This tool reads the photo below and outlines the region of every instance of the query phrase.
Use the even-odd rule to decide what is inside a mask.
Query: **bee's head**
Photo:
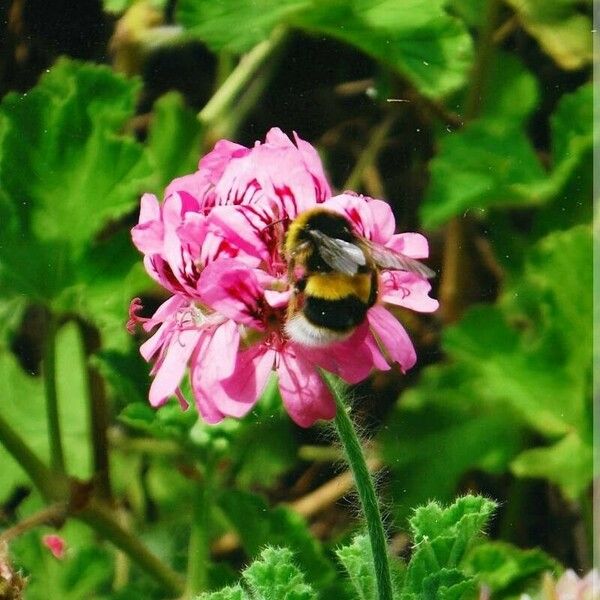
[[[340,239],[349,242],[353,242],[356,237],[349,221],[343,216],[329,210],[320,209],[315,209],[306,221],[303,229],[309,237],[311,231],[319,231],[332,238]]]

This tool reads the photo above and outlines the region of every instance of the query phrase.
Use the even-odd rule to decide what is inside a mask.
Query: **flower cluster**
[[[306,428],[319,419],[332,419],[336,407],[318,369],[322,368],[353,384],[363,379],[374,369],[388,369],[395,361],[404,372],[416,362],[415,350],[404,328],[381,304],[385,302],[423,312],[435,311],[438,302],[429,297],[430,284],[418,275],[402,271],[381,271],[378,302],[369,309],[366,321],[347,339],[324,348],[311,348],[292,342],[284,332],[288,305],[293,294],[282,249],[287,227],[299,214],[320,204],[347,217],[358,235],[414,258],[425,258],[429,252],[425,237],[414,233],[394,234],[394,217],[386,202],[346,193],[333,197],[318,155],[311,145],[295,136],[293,141],[275,127],[268,132],[265,142],[250,148],[222,140],[200,162],[197,172],[174,180],[166,190],[163,204],[150,193],[142,197],[139,224],[132,229],[133,242],[143,254],[147,272],[172,295],[148,320],[138,316],[139,300],[132,301],[130,327],[140,322],[146,331],[159,328],[141,347],[142,356],[153,363],[153,380],[149,397],[152,406],[159,406],[174,394],[184,406],[188,406],[178,387],[187,369],[198,410],[206,422],[215,423],[227,416],[241,417],[248,412],[261,394],[272,371],[277,372],[282,399],[293,421]]]

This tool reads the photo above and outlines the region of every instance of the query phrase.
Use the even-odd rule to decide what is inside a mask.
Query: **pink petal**
[[[160,209],[157,198],[151,194],[144,194],[141,200],[140,215],[138,225],[134,226],[131,231],[132,239],[135,246],[142,252],[146,254],[151,254],[158,253],[162,250],[163,232],[163,227],[161,219]]]
[[[235,369],[232,375],[226,380],[220,382],[225,395],[220,402],[220,407],[226,414],[239,417],[247,413],[261,395],[265,388],[275,360],[275,351],[267,350],[261,345],[257,345],[238,354]]]
[[[264,329],[264,301],[263,292],[252,269],[237,260],[231,259],[221,259],[208,265],[203,271],[199,281],[198,289],[203,300],[206,304],[226,317],[260,330]]]
[[[63,538],[55,534],[49,534],[42,537],[42,541],[43,545],[47,547],[55,558],[60,559],[64,558],[66,550],[66,543]]]
[[[212,183],[216,183],[223,173],[226,167],[232,159],[242,157],[251,151],[246,147],[228,140],[224,139],[217,141],[212,151],[205,155],[199,162],[198,167],[199,171],[206,172],[208,175],[207,179]]]
[[[369,239],[380,244],[384,244],[393,236],[395,229],[395,219],[391,207],[384,201],[377,199],[369,199],[367,203],[368,208],[372,215],[372,229],[369,233]]]
[[[409,233],[394,234],[386,244],[386,246],[409,257],[418,259],[427,258],[429,255],[429,251],[427,239],[422,235],[418,233]]]
[[[155,407],[162,405],[168,398],[174,394],[185,372],[188,361],[197,344],[204,332],[198,329],[193,329],[184,331],[177,331],[173,333],[168,347],[154,378],[150,388],[149,397],[150,404]]]
[[[144,329],[148,331],[158,324],[170,319],[172,317],[183,307],[189,304],[189,299],[186,298],[180,295],[172,295],[169,299],[162,303],[152,316],[152,317],[147,320],[144,325]]]
[[[416,353],[412,343],[408,335],[402,326],[384,307],[376,305],[369,309],[367,316],[369,324],[387,352],[392,361],[398,362],[403,372],[411,368],[416,362]]]
[[[261,260],[268,260],[269,252],[263,240],[262,232],[277,219],[268,206],[261,207],[249,206],[243,206],[219,206],[214,208],[209,215],[209,224],[213,231],[232,247],[251,256],[256,257]]]
[[[426,280],[413,273],[398,271],[386,271],[381,274],[380,281],[381,293],[381,298],[384,302],[404,307],[420,312],[435,312],[439,306],[439,302],[428,295],[431,290],[431,284]]]
[[[388,369],[387,363],[379,351],[373,347],[373,341],[369,336],[368,325],[365,321],[348,339],[323,348],[316,348],[300,347],[296,350],[307,360],[318,365],[328,371],[337,375],[344,380],[350,383],[356,383],[365,379],[369,375],[373,368]]]
[[[331,196],[331,190],[323,169],[322,163],[318,153],[313,146],[301,138],[294,132],[294,140],[301,154],[307,168],[312,175],[314,184],[316,189],[316,196],[317,202],[322,202]]]
[[[264,290],[264,296],[267,303],[273,308],[283,308],[288,304],[293,293],[293,290],[289,290],[281,292],[280,291],[270,290]]]
[[[262,346],[255,346],[245,351],[233,353],[235,364],[233,371],[226,379],[207,379],[199,362],[194,370],[192,378],[192,382],[199,412],[208,423],[217,423],[225,416],[242,417],[253,407],[265,387],[274,362],[274,351],[268,351]]]
[[[393,232],[395,227],[395,222],[392,210],[385,202],[346,192],[329,199],[323,205],[342,214],[353,224],[356,233],[370,240],[381,244],[385,243]]]
[[[278,369],[279,381],[279,386],[283,402],[291,418],[302,427],[309,427],[316,421],[320,419],[331,419],[335,416],[336,410],[335,404],[330,391],[313,364],[304,359],[292,346],[288,346],[285,352],[281,353]]]

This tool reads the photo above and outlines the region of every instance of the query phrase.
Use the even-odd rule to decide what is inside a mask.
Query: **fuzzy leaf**
[[[218,591],[206,593],[197,596],[195,600],[254,600],[249,598],[249,597],[239,585],[225,588]]]
[[[511,471],[519,477],[531,477],[544,478],[559,486],[566,497],[574,501],[578,500],[589,485],[593,474],[593,447],[591,443],[583,441],[576,432],[571,432],[550,447],[536,448],[522,452],[511,464]]]
[[[346,570],[349,576],[357,598],[360,600],[370,600],[376,597],[377,586],[372,553],[368,536],[363,534],[355,536],[351,544],[340,548],[336,550],[336,554]]]
[[[455,501],[451,506],[444,508],[434,502],[418,508],[410,521],[413,538],[414,549],[407,571],[401,599],[424,598],[431,599],[444,598],[448,600],[460,600],[472,597],[475,588],[474,579],[465,574],[460,567],[462,560],[487,523],[495,508],[495,503],[482,497],[466,496]]]
[[[256,600],[316,600],[317,596],[311,586],[305,583],[304,574],[294,565],[292,552],[286,548],[265,548],[260,555],[260,559],[251,564],[243,573],[243,579],[248,585]]]

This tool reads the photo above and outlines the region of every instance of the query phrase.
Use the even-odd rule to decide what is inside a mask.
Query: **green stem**
[[[211,496],[213,469],[211,464],[207,463],[202,481],[197,482],[192,517],[191,531],[188,552],[188,561],[186,598],[192,598],[200,592],[208,589],[208,568],[210,561],[210,532]]]
[[[65,491],[68,487],[66,480],[63,476],[55,474],[45,465],[1,415],[0,416],[0,442],[24,470],[39,490],[43,497],[47,500],[59,500],[64,499]]]
[[[325,378],[334,397],[336,404],[336,409],[335,425],[353,475],[367,525],[374,562],[378,593],[378,600],[393,600],[389,557],[387,550],[386,538],[378,502],[373,482],[369,472],[359,439],[355,430],[347,408],[341,383],[332,376],[324,373]]]
[[[108,501],[112,498],[110,479],[110,471],[108,435],[108,428],[110,424],[110,415],[104,380],[91,360],[93,355],[100,347],[100,340],[98,331],[90,325],[79,320],[78,324],[81,332],[85,352],[84,367],[87,377],[91,442],[93,454],[94,480],[96,492],[100,498]]]
[[[227,139],[234,138],[237,131],[257,104],[271,80],[272,76],[280,62],[281,52],[283,48],[283,44],[279,44],[272,52],[269,61],[262,68],[253,79],[239,99],[234,110],[230,111],[223,115],[219,122],[215,127],[215,133],[218,137],[222,137]]]
[[[228,109],[262,65],[272,53],[284,41],[286,33],[284,29],[275,29],[269,38],[261,42],[243,57],[220,88],[198,114],[199,121],[206,125],[212,124],[222,113]]]
[[[172,596],[180,596],[184,590],[184,582],[180,575],[173,570],[145,547],[142,542],[123,527],[116,518],[113,510],[103,502],[92,498],[87,505],[81,512],[74,514],[75,517],[87,524],[132,558],[138,565],[157,580]]]
[[[47,420],[52,470],[62,473],[65,473],[64,453],[62,443],[58,404],[58,398],[56,380],[56,344],[57,324],[54,315],[49,314],[42,363]]]

